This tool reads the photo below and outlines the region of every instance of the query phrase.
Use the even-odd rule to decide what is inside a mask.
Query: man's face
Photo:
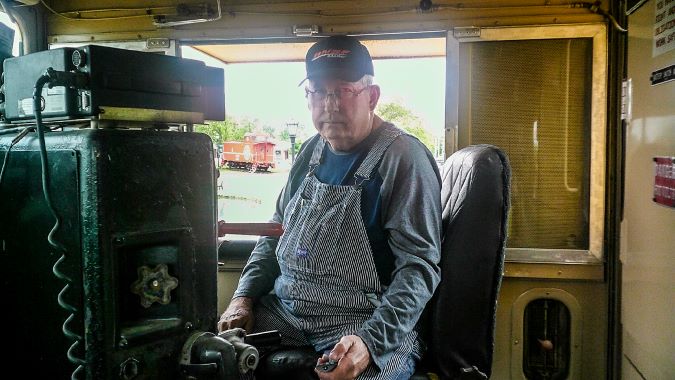
[[[368,136],[372,132],[373,112],[379,98],[379,87],[375,85],[365,86],[358,82],[350,82],[334,79],[310,81],[306,89],[309,109],[311,110],[313,122],[320,135],[328,141],[333,149],[340,151],[349,151]]]

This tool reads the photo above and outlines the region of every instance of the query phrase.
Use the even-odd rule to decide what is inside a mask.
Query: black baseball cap
[[[356,38],[343,35],[324,38],[311,46],[306,55],[305,59],[307,76],[301,83],[308,79],[313,80],[320,78],[336,78],[351,82],[357,81],[365,75],[374,75],[374,72],[372,59],[366,47],[359,42]]]

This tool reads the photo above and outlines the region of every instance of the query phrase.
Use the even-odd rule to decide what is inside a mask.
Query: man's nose
[[[339,110],[340,100],[338,95],[334,93],[327,93],[325,98],[324,101],[324,106],[326,111],[329,112],[335,112]]]

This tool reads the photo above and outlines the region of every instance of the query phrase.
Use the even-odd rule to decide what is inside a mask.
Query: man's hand
[[[246,297],[237,297],[232,299],[229,305],[218,321],[217,327],[219,332],[238,327],[244,328],[247,332],[251,332],[254,324],[253,307],[254,302],[252,298]]]
[[[315,370],[321,380],[341,380],[354,379],[366,369],[371,361],[371,357],[367,347],[360,337],[356,335],[343,336],[328,355],[324,355],[318,360],[317,364],[322,364],[331,360],[338,362],[337,368],[329,372],[323,372]]]

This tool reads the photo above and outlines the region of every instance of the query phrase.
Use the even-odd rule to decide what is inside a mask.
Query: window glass
[[[4,12],[0,11],[0,33],[0,47],[3,51],[7,48],[11,48],[12,56],[18,56],[20,53],[20,44],[21,38],[19,30],[17,26],[13,23],[8,15]]]
[[[274,212],[278,195],[286,181],[292,161],[302,143],[316,134],[305,97],[304,87],[297,84],[306,76],[304,62],[279,62],[226,64],[193,48],[182,46],[181,55],[186,58],[203,60],[207,65],[225,68],[226,120],[222,122],[211,122],[206,126],[196,126],[196,131],[208,134],[213,140],[219,168],[218,191],[218,218],[227,222],[267,222]],[[441,162],[443,158],[445,57],[434,58],[375,60],[375,83],[381,87],[382,93],[376,113],[419,138]]]

